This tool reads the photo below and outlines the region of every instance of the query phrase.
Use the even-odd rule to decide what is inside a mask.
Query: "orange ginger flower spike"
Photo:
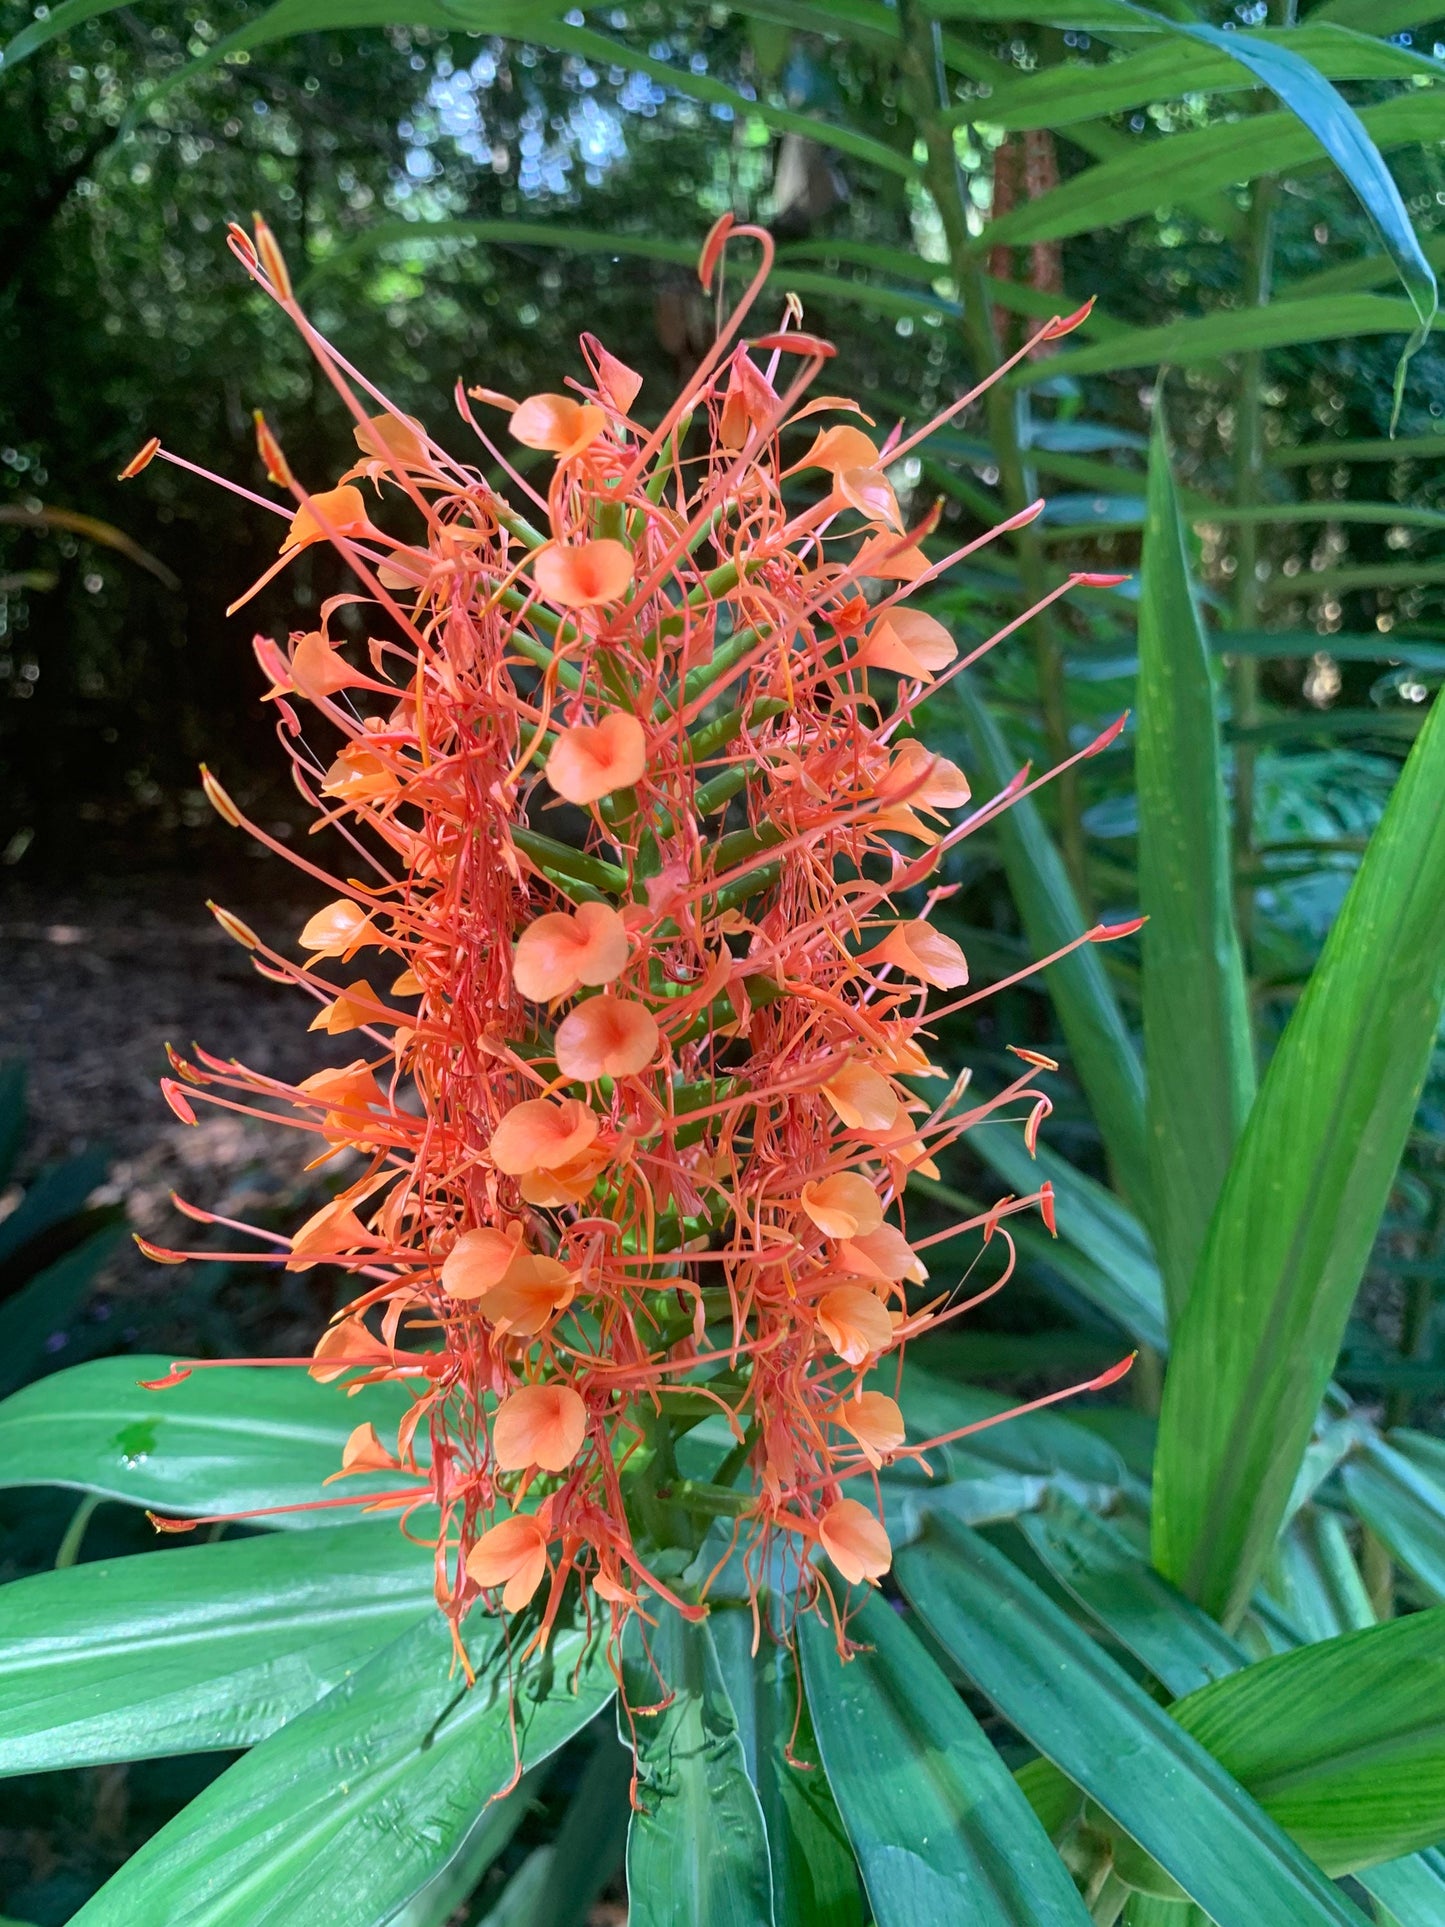
[[[323,539],[336,544],[379,641],[341,652],[324,603],[302,633],[255,648],[299,789],[350,854],[339,876],[252,824],[209,771],[202,782],[223,819],[292,862],[318,887],[294,960],[234,926],[262,972],[306,991],[324,1031],[362,1037],[373,1056],[290,1083],[216,1056],[174,1061],[165,1094],[187,1122],[208,1104],[304,1131],[323,1171],[351,1156],[362,1168],[287,1238],[262,1228],[238,1260],[348,1272],[356,1295],[298,1365],[320,1383],[397,1380],[414,1394],[393,1455],[364,1426],[351,1436],[341,1472],[401,1465],[417,1487],[385,1501],[437,1507],[446,1613],[539,1606],[539,1640],[572,1598],[606,1614],[615,1638],[630,1615],[706,1609],[668,1589],[677,1556],[639,1496],[680,1409],[719,1408],[746,1459],[731,1490],[737,1547],[755,1586],[784,1540],[792,1613],[814,1610],[825,1587],[876,1585],[892,1560],[886,1532],[846,1488],[910,1447],[897,1404],[862,1375],[1005,1284],[1013,1262],[1006,1217],[1055,1205],[1047,1186],[926,1238],[909,1235],[901,1191],[1001,1104],[1030,1106],[1030,1147],[1047,1099],[1021,1077],[997,1099],[919,1099],[907,1079],[933,1076],[928,1025],[977,999],[961,949],[908,894],[935,875],[945,853],[1042,780],[1023,774],[995,797],[972,801],[967,774],[909,735],[918,703],[991,645],[959,645],[925,597],[943,569],[1036,512],[1034,507],[947,558],[933,553],[937,514],[904,517],[891,479],[928,430],[874,439],[851,422],[825,427],[790,468],[780,452],[821,409],[862,411],[807,390],[831,352],[789,307],[779,332],[744,332],[773,260],[767,235],[723,219],[704,248],[703,285],[740,241],[759,249],[751,284],[692,376],[658,419],[635,420],[640,378],[588,336],[577,383],[522,400],[473,391],[509,414],[513,441],[553,458],[544,494],[514,471],[458,399],[487,456],[483,473],[390,404],[308,322],[270,234],[232,240],[243,269],[296,325],[350,419],[362,461],[309,496],[266,431],[267,470],[288,501],[234,493],[287,525],[276,569]],[[678,1485],[664,1511],[701,1541],[711,1519]],[[958,1293],[968,1238],[991,1264],[972,1299]],[[411,1328],[426,1329],[428,1350],[401,1349]],[[399,500],[409,534],[386,533]]]

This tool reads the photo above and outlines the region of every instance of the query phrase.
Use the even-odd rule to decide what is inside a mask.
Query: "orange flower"
[[[490,1145],[491,1157],[498,1170],[512,1176],[556,1171],[576,1161],[592,1144],[599,1130],[597,1116],[578,1100],[533,1099],[522,1102],[507,1113],[493,1133]]]
[[[523,995],[538,1001],[549,1001],[570,995],[581,986],[597,987],[613,981],[626,965],[628,950],[626,928],[620,915],[608,905],[592,902],[581,904],[575,912],[552,912],[537,919],[524,930],[514,950],[513,971],[515,983]]]
[[[563,1077],[590,1082],[602,1077],[617,1078],[639,1074],[656,1058],[660,1045],[660,1032],[651,1011],[638,1002],[603,994],[580,1003],[559,1025],[555,1039],[556,1062]]]
[[[558,394],[538,394],[523,400],[512,414],[510,428],[515,439],[532,448],[554,452],[563,460],[578,454],[596,440],[606,427],[606,415],[599,406],[580,403],[570,397]]]
[[[921,1283],[926,1281],[928,1272],[899,1229],[886,1223],[882,1223],[839,1243],[837,1255],[838,1263],[863,1276],[894,1282],[905,1280]]]
[[[875,625],[858,652],[857,661],[866,666],[889,670],[917,680],[930,681],[956,659],[958,652],[952,636],[936,619],[921,611],[898,607],[888,611]]]
[[[859,1366],[888,1347],[893,1335],[892,1321],[886,1308],[873,1292],[858,1286],[844,1285],[826,1291],[817,1303],[818,1321],[832,1349],[849,1364]]]
[[[961,947],[955,940],[936,930],[924,920],[915,920],[893,926],[884,940],[859,961],[887,963],[937,988],[952,988],[967,984],[969,976],[967,962]]]
[[[883,1209],[874,1186],[854,1173],[841,1173],[823,1180],[804,1184],[801,1196],[802,1207],[814,1224],[829,1238],[848,1239],[875,1229],[883,1223]]]
[[[892,1129],[899,1115],[900,1102],[896,1091],[888,1079],[866,1063],[850,1061],[833,1074],[822,1086],[823,1094],[840,1121],[849,1128],[883,1135]]]
[[[523,1226],[519,1219],[507,1232],[493,1227],[481,1227],[462,1233],[441,1267],[442,1286],[452,1298],[467,1300],[479,1298],[493,1291],[526,1256],[523,1244]]]
[[[905,1442],[906,1432],[900,1408],[891,1397],[876,1391],[860,1391],[851,1399],[835,1407],[829,1417],[856,1440],[868,1462],[876,1468],[884,1462],[885,1457]]]
[[[596,725],[580,725],[561,730],[546,762],[546,778],[555,792],[566,801],[583,807],[617,791],[637,784],[646,769],[647,746],[645,733],[638,719],[624,711],[612,711]]]
[[[552,546],[539,552],[534,565],[534,575],[540,594],[564,609],[577,610],[621,599],[633,579],[633,557],[623,544],[611,538],[601,538],[566,547]]]
[[[377,534],[368,520],[363,497],[354,485],[344,483],[331,490],[316,493],[294,515],[282,548],[283,554],[338,535],[349,537],[365,537]]]
[[[824,1514],[819,1524],[819,1539],[828,1556],[848,1584],[875,1584],[888,1571],[892,1561],[891,1545],[883,1525],[859,1502],[846,1498],[835,1501]]]
[[[310,950],[320,958],[331,957],[348,958],[359,948],[382,941],[366,913],[350,899],[338,899],[311,917],[304,927],[298,940],[302,948]]]
[[[501,1520],[480,1535],[466,1557],[466,1571],[473,1583],[482,1588],[502,1587],[502,1605],[505,1612],[517,1612],[530,1601],[548,1572],[547,1534],[536,1518],[522,1513]]]
[[[567,1385],[551,1383],[522,1386],[498,1407],[492,1426],[493,1449],[498,1467],[505,1472],[532,1468],[558,1473],[571,1464],[581,1450],[586,1435],[587,1411],[582,1398]]]

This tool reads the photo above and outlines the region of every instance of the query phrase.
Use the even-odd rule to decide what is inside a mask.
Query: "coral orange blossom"
[[[975,1000],[960,946],[929,921],[944,853],[1031,787],[1027,773],[978,806],[961,771],[908,734],[919,701],[967,666],[946,628],[908,601],[999,530],[931,561],[936,511],[908,528],[888,476],[930,430],[877,438],[855,402],[804,395],[833,352],[788,307],[778,332],[742,336],[773,259],[767,234],[723,219],[701,253],[705,289],[737,237],[757,242],[763,263],[696,373],[654,427],[632,418],[641,377],[585,335],[586,381],[520,401],[458,384],[460,416],[515,492],[509,500],[384,400],[307,322],[268,230],[232,234],[240,262],[295,323],[353,418],[361,459],[333,486],[309,494],[259,421],[263,463],[289,502],[248,499],[287,520],[271,575],[323,539],[341,551],[361,590],[323,603],[315,630],[255,646],[300,790],[349,853],[337,877],[273,844],[331,893],[284,956],[223,910],[215,914],[266,974],[293,983],[316,1004],[314,1027],[356,1038],[355,1060],[290,1086],[198,1051],[164,1087],[184,1121],[201,1101],[299,1126],[344,1173],[344,1187],[287,1241],[259,1232],[253,1262],[341,1266],[361,1289],[302,1361],[318,1380],[399,1381],[412,1398],[395,1440],[359,1426],[338,1474],[394,1472],[393,1489],[355,1501],[438,1517],[436,1595],[456,1627],[479,1597],[506,1614],[535,1602],[534,1644],[545,1640],[571,1581],[613,1631],[664,1602],[691,1618],[706,1612],[707,1578],[676,1579],[722,1518],[756,1597],[766,1569],[798,1609],[830,1608],[844,1649],[848,1588],[877,1582],[891,1564],[875,1474],[942,1441],[908,1442],[895,1393],[902,1349],[1001,1286],[1013,1262],[1005,1218],[1036,1207],[1053,1228],[1049,1186],[918,1241],[908,1235],[905,1186],[988,1112],[1025,1105],[1030,1144],[1049,1102],[1030,1081],[1048,1062],[1023,1051],[1021,1075],[988,1103],[964,1104],[965,1079],[928,1098],[927,1024]],[[1000,1277],[971,1298],[936,1277],[950,1242],[973,1230],[997,1241]],[[734,1441],[709,1483],[678,1475],[675,1441],[710,1416]],[[543,461],[545,496],[524,481],[475,415],[476,401]],[[205,789],[222,817],[269,844],[207,772]],[[1029,345],[1058,338],[1083,315],[1048,322]]]

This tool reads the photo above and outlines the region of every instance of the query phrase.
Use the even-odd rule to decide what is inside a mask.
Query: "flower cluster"
[[[699,270],[709,288],[733,239],[754,238],[763,264],[693,378],[654,427],[632,417],[641,377],[585,335],[586,381],[521,400],[458,384],[457,404],[508,496],[385,401],[306,321],[266,229],[232,243],[249,274],[294,320],[353,418],[360,459],[333,487],[308,493],[261,422],[260,448],[287,524],[272,576],[311,543],[333,543],[360,586],[323,604],[315,630],[255,646],[299,787],[345,860],[337,877],[278,843],[331,897],[299,933],[299,962],[217,910],[260,968],[315,1000],[315,1028],[356,1038],[356,1058],[292,1086],[199,1052],[164,1087],[183,1120],[200,1101],[290,1122],[317,1139],[346,1182],[292,1237],[231,1255],[298,1270],[325,1263],[353,1273],[360,1289],[305,1362],[316,1378],[402,1382],[413,1397],[394,1441],[359,1426],[341,1469],[398,1476],[374,1504],[436,1508],[437,1598],[457,1624],[480,1595],[511,1613],[536,1598],[543,1640],[573,1575],[619,1626],[660,1599],[696,1617],[707,1587],[676,1558],[721,1517],[755,1587],[767,1562],[804,1604],[882,1575],[891,1561],[872,1474],[910,1445],[895,1394],[901,1349],[1000,1286],[1012,1264],[1006,1216],[1037,1207],[1053,1228],[1049,1187],[922,1238],[909,1235],[905,1188],[982,1116],[1002,1106],[1045,1113],[1029,1052],[1010,1088],[976,1105],[930,1061],[927,1025],[975,1000],[963,950],[930,920],[942,856],[1030,787],[1026,774],[978,806],[963,773],[909,733],[919,701],[966,666],[947,628],[909,600],[963,555],[927,556],[937,512],[908,528],[889,476],[930,430],[880,437],[853,401],[805,395],[832,353],[789,304],[778,332],[742,337],[772,261],[767,235],[722,221],[707,240]],[[1000,1276],[968,1299],[947,1251],[967,1231],[1000,1236]],[[705,1481],[679,1473],[678,1439],[711,1416],[732,1440]],[[270,842],[206,773],[207,794],[225,819]],[[505,440],[539,455],[545,495],[507,460]],[[1058,338],[1079,316],[1048,323],[1028,346]],[[501,411],[499,447],[475,411]]]

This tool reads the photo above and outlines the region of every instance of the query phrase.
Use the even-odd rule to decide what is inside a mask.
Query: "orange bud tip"
[[[1042,514],[1046,505],[1044,498],[1039,498],[999,526],[1002,531],[1012,531],[1029,525]]]
[[[187,1262],[184,1255],[156,1245],[147,1240],[139,1234],[132,1233],[134,1242],[143,1255],[155,1262],[168,1265],[177,1265]]]
[[[1044,341],[1056,340],[1070,333],[1088,319],[1095,304],[1096,297],[1091,296],[1083,305],[1067,316],[1055,316],[1047,322],[1038,339]]]
[[[250,237],[240,225],[234,221],[228,223],[228,233],[231,243],[248,263],[253,266],[258,265],[256,250]]]
[[[1055,1196],[1052,1183],[1046,1180],[1041,1186],[1039,1203],[1041,1216],[1051,1236],[1056,1238],[1058,1234],[1055,1211]]]
[[[260,214],[253,215],[255,249],[260,263],[271,282],[278,298],[284,302],[293,299],[293,290],[287,265],[273,233]]]
[[[165,1519],[147,1509],[146,1518],[158,1532],[170,1534],[182,1534],[194,1531],[199,1521]]]
[[[157,1379],[149,1381],[137,1381],[138,1387],[151,1391],[159,1391],[169,1389],[189,1378],[192,1374],[189,1367],[174,1366],[169,1373]]]
[[[206,905],[220,926],[232,939],[248,949],[256,949],[259,945],[259,938],[246,923],[209,899]]]
[[[181,1122],[194,1127],[198,1122],[195,1112],[184,1094],[172,1080],[164,1078],[161,1082],[161,1091],[168,1105]]]
[[[1126,726],[1130,712],[1125,711],[1096,738],[1083,752],[1084,757],[1091,757],[1100,754],[1117,740]]]
[[[774,350],[812,356],[824,359],[836,356],[837,348],[824,338],[807,332],[792,331],[769,334],[755,338],[751,344],[755,349],[766,351]]]
[[[1123,1379],[1130,1371],[1138,1356],[1137,1351],[1131,1353],[1080,1388],[1081,1391],[1091,1392],[1105,1389]]]
[[[161,447],[160,439],[153,436],[146,442],[132,459],[119,473],[117,480],[128,480],[139,474],[152,460]]]
[[[257,409],[253,413],[258,451],[269,480],[281,487],[290,487],[292,480],[291,472],[278,442],[265,420],[261,410]]]
[[[1105,588],[1118,586],[1130,580],[1131,576],[1127,573],[1075,572],[1070,579],[1073,585]]]
[[[515,412],[520,405],[517,400],[503,392],[479,385],[467,387],[465,393],[470,398],[509,412]]]
[[[729,235],[736,222],[731,212],[725,212],[714,225],[706,238],[699,258],[698,271],[699,280],[704,290],[710,293],[713,276]]]
[[[1037,1068],[1052,1072],[1058,1071],[1059,1065],[1057,1061],[1043,1054],[1024,1047],[1008,1045],[1008,1051],[1023,1061]]]
[[[1109,925],[1098,924],[1089,932],[1090,942],[1105,942],[1130,936],[1138,932],[1148,920],[1147,916],[1140,916]]]
[[[227,794],[205,764],[201,764],[199,771],[204,794],[218,814],[232,827],[242,827],[242,818]]]

